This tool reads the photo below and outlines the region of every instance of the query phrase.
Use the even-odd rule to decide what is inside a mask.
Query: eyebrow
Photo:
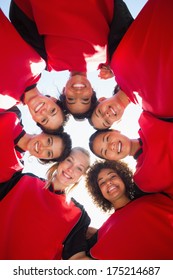
[[[111,174],[112,173],[116,173],[114,171],[110,171],[107,175]],[[98,182],[103,179],[105,178],[102,177],[98,179],[97,182]]]
[[[85,170],[85,166],[84,165],[80,163],[80,167],[81,165]],[[74,162],[74,157],[72,156],[70,156],[69,155],[70,159],[71,157]]]

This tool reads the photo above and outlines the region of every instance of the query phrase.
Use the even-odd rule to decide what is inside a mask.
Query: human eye
[[[56,108],[52,108],[54,109],[51,109],[51,113],[53,116],[56,112]]]
[[[45,118],[41,120],[41,124],[43,124],[43,125],[47,123],[47,119]]]
[[[71,158],[66,158],[67,163],[68,162],[72,162]]]
[[[82,173],[84,170],[80,167],[78,165],[77,170],[80,171]]]
[[[54,140],[50,137],[49,136],[47,141],[48,145],[51,145],[53,141]]]
[[[99,187],[102,187],[103,186],[105,182],[103,181],[102,181],[98,183]]]
[[[69,101],[73,101],[75,99],[71,97],[68,97],[67,100]]]
[[[51,158],[51,154],[52,155],[50,151],[47,152],[47,157],[50,158]]]

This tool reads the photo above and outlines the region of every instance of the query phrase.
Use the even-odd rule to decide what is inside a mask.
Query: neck
[[[116,210],[123,207],[128,204],[131,200],[126,196],[122,197],[124,198],[119,199],[112,203],[115,210]]]
[[[121,90],[120,90],[115,94],[115,98],[118,98],[121,102],[122,103],[124,108],[125,108],[129,105],[130,101],[130,100],[125,93]]]
[[[40,95],[40,93],[38,89],[36,88],[38,87],[34,87],[34,88],[26,92],[24,96],[24,103],[27,105],[30,100],[35,97],[39,95]]]
[[[86,77],[86,75],[87,77],[86,72],[72,71],[71,70],[70,75],[71,77],[77,75],[81,75]]]
[[[18,147],[25,151],[27,151],[27,148],[28,144],[32,137],[32,135],[26,133],[23,137],[21,137],[17,144]]]
[[[140,147],[140,143],[139,143],[138,139],[131,139],[131,147],[130,154],[128,155],[133,156],[134,156],[136,152],[137,152]]]

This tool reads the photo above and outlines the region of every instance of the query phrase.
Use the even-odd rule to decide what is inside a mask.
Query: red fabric
[[[17,137],[22,133],[23,129],[15,113],[9,113],[5,112],[7,113],[1,113],[0,116],[0,182],[4,182],[10,179],[15,172],[23,169],[23,166],[20,160],[22,158],[22,154],[19,152],[15,150],[15,146],[14,142]]]
[[[5,16],[0,9],[0,36],[3,40],[0,47],[0,62],[1,60],[0,75],[1,79],[0,86],[0,109],[7,109],[11,107],[19,101],[26,88],[33,85],[37,83],[40,77],[40,73],[44,70],[45,64],[38,54],[28,45],[26,43],[19,35],[10,22]],[[12,102],[8,107],[8,103],[11,98],[9,97],[12,97]]]
[[[110,217],[101,227],[98,232],[98,241],[92,248],[90,252],[94,258],[102,260],[142,260],[151,260],[173,259],[173,204],[171,199],[161,194],[155,194],[142,197],[130,203],[124,207],[116,211]]]
[[[139,96],[143,99],[142,108],[158,116],[165,117],[173,117],[173,111],[172,107],[173,99],[172,89],[173,71],[173,33],[172,22],[173,0],[168,0],[164,1],[160,0],[149,0],[130,27],[119,45],[112,58],[111,67],[113,70],[117,82],[122,89],[128,96],[132,102],[136,103]]]
[[[73,201],[67,202],[65,195],[57,195],[44,188],[45,182],[38,178],[25,175],[20,180],[13,188],[3,199],[0,203],[0,259],[44,260],[61,259],[61,254],[63,246],[62,243],[78,221],[81,215],[80,209],[74,205]]]
[[[173,124],[168,122],[162,121],[152,116],[148,113],[145,112],[140,115],[139,121],[140,128],[139,135],[143,143],[142,147],[143,151],[137,160],[136,170],[134,176],[134,180],[137,185],[144,191],[149,192],[159,192],[163,191],[172,196],[173,199]]]
[[[45,44],[48,57],[48,66],[49,70],[53,69],[57,71],[65,70],[76,71],[97,70],[99,63],[106,63],[107,59],[106,54],[107,44],[107,40],[109,32],[109,26],[113,16],[114,0],[90,0],[86,1],[76,0],[73,1],[69,0],[58,0],[44,1],[40,0],[36,1],[32,0],[15,0],[16,3],[31,20],[33,17],[40,34],[45,36]]]

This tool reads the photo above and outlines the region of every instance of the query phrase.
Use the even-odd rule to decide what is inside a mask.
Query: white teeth
[[[110,107],[110,109],[115,116],[116,116],[116,113],[112,107]]]
[[[37,113],[44,104],[44,102],[40,103],[35,109],[35,113]]]
[[[109,188],[107,192],[110,193],[113,189],[117,189],[117,186],[113,185],[110,187]]]
[[[121,151],[122,147],[122,144],[119,140],[118,147],[118,155]]]
[[[35,150],[38,154],[39,151],[38,146],[39,146],[38,142],[36,142],[35,146]]]
[[[76,83],[78,84],[73,84],[73,87],[76,88],[84,88],[86,86],[84,84]]]
[[[63,172],[63,174],[67,179],[71,179],[72,177],[67,174],[68,173]]]

